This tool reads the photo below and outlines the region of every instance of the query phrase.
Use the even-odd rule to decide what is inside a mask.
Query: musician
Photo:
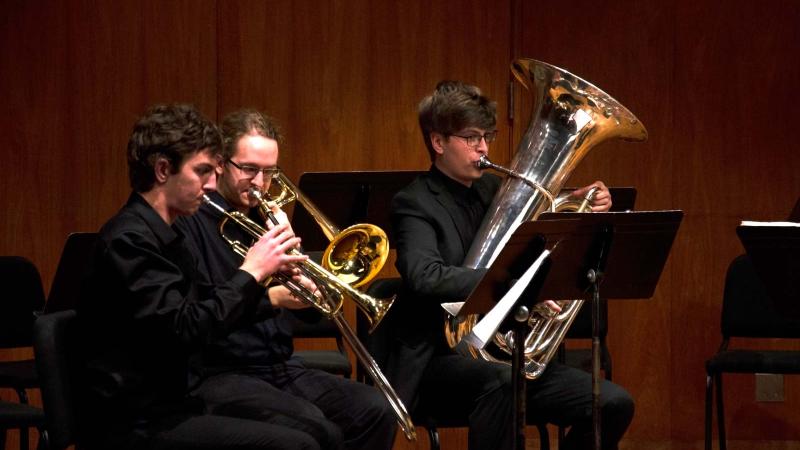
[[[442,302],[463,301],[479,281],[480,273],[461,265],[501,180],[496,176],[477,169],[475,163],[496,137],[496,106],[476,87],[453,81],[439,82],[434,93],[422,100],[419,106],[419,122],[432,163],[431,169],[394,196],[391,206],[391,218],[397,252],[396,265],[405,285],[396,303],[391,321],[393,339],[385,373],[406,405],[421,407],[435,416],[462,415],[469,424],[469,449],[510,448],[514,422],[510,366],[461,356],[451,350],[444,338]],[[562,445],[562,449],[592,448],[591,374],[552,362],[542,376],[527,385],[527,417],[535,422],[545,421],[571,428]],[[633,415],[633,403],[629,394],[619,386],[603,380],[602,391],[603,447],[613,448],[624,433]],[[592,202],[592,211],[607,211],[612,203],[606,185],[599,181],[572,193],[580,198],[593,186],[600,188]],[[549,307],[558,311],[558,306],[550,300]]]
[[[323,448],[372,449],[391,449],[398,424],[389,405],[378,389],[324,371],[306,368],[293,352],[289,310],[298,310],[310,306],[295,297],[283,286],[275,285],[269,288],[268,297],[273,307],[271,316],[247,328],[210,342],[194,370],[202,382],[193,395],[203,400],[213,412],[286,425],[313,435]],[[257,111],[243,110],[227,115],[222,124],[224,143],[221,162],[216,168],[218,176],[217,192],[210,195],[214,202],[226,208],[257,216],[255,208],[258,202],[247,193],[252,186],[266,193],[277,167],[281,135],[273,119]],[[222,214],[205,204],[198,214],[179,221],[179,225],[196,245],[195,250],[206,266],[210,277],[217,285],[224,285],[234,275],[240,259],[223,239],[218,230]],[[248,237],[237,233],[235,227],[227,226],[225,232],[245,243]],[[276,207],[272,210],[281,222],[286,222],[286,215]],[[319,317],[315,310],[305,310],[306,315]],[[316,289],[312,282],[303,280],[309,288]]]
[[[78,327],[83,371],[81,375],[81,446],[91,449],[194,449],[199,448],[320,449],[310,436],[285,427],[236,418],[205,414],[201,403],[188,397],[187,369],[191,351],[204,342],[271,312],[272,308],[264,299],[263,281],[270,275],[306,258],[285,253],[300,242],[285,225],[276,227],[257,241],[226,283],[213,286],[199,276],[197,262],[186,246],[184,236],[172,226],[177,217],[192,215],[200,205],[202,195],[216,188],[215,170],[221,139],[217,127],[188,105],[168,105],[151,108],[135,125],[128,144],[128,167],[132,192],[125,206],[101,228],[89,271],[78,306]]]

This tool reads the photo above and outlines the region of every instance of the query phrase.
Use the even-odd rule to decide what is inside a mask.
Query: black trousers
[[[202,400],[210,414],[248,419],[289,428],[312,437],[321,449],[392,449],[397,428],[396,419],[387,401],[376,388],[318,370],[307,369],[295,363],[270,368],[218,374],[205,379],[192,395]]]
[[[306,433],[283,426],[265,423],[261,421],[214,415],[181,413],[162,416],[145,420],[132,424],[105,424],[100,434],[96,429],[82,437],[80,447],[89,450],[246,450],[321,450],[320,446],[315,439]]]
[[[452,354],[433,356],[425,371],[420,387],[418,408],[436,418],[454,418],[469,424],[468,442],[470,450],[495,449],[510,449],[513,430],[513,397],[510,366]],[[540,378],[528,382],[526,387],[527,417],[529,424],[543,421],[571,428],[561,445],[562,449],[592,449],[592,418],[591,375],[581,370],[552,362]],[[624,389],[604,379],[601,387],[602,441],[603,449],[614,449],[632,420],[634,409],[633,399]]]

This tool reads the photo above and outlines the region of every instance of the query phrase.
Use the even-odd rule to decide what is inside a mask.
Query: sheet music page
[[[742,221],[740,225],[742,226],[763,227],[800,227],[800,223],[796,222],[780,221],[771,222],[753,221]]]

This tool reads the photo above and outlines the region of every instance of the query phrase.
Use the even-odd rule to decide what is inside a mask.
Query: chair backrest
[[[39,272],[35,265],[28,259],[18,256],[0,256],[0,284],[3,288],[2,298],[0,298],[0,347],[5,348],[31,346],[33,325],[37,314],[43,309],[45,297]]]
[[[44,309],[46,313],[74,309],[76,305],[82,281],[90,262],[92,248],[97,240],[97,232],[77,232],[69,234],[64,246]]]
[[[800,198],[798,198],[788,218],[788,221],[796,222],[800,222]]]
[[[303,350],[294,349],[294,356],[300,359],[307,368],[321,370],[348,378],[352,375],[352,366],[350,358],[344,345],[344,340],[338,328],[332,320],[326,317],[319,317],[315,320],[308,318],[304,320],[300,319],[293,314],[289,314],[291,318],[292,333],[294,338],[334,339],[337,349]],[[303,312],[313,312],[307,310]]]
[[[722,333],[724,337],[794,338],[800,338],[800,320],[789,318],[776,312],[771,299],[764,284],[758,276],[755,268],[747,255],[740,255],[731,262],[726,275],[721,320]]]
[[[34,348],[37,367],[41,382],[41,391],[46,424],[52,449],[62,450],[77,441],[77,413],[73,396],[76,352],[75,339],[75,330],[76,314],[74,310],[68,310],[43,315],[38,318],[34,326]]]

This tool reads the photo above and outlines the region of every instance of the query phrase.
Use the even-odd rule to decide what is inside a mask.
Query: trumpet
[[[320,297],[289,276],[279,272],[273,275],[274,279],[283,285],[299,298],[319,311],[333,321],[376,386],[389,403],[407,440],[416,441],[416,430],[409,413],[377,364],[358,338],[355,332],[343,316],[342,305],[344,296],[351,297],[370,321],[371,331],[380,321],[394,301],[394,296],[388,299],[376,299],[355,289],[321,266],[309,259],[297,265],[303,275],[312,280],[319,290]],[[230,221],[236,224],[246,233],[254,239],[260,238],[267,230],[240,212],[236,211],[228,212],[205,195],[203,201],[223,215],[223,219],[220,223],[219,230],[222,237],[238,256],[245,257],[249,247],[237,240],[228,237],[224,232],[225,225]],[[267,205],[264,196],[258,191],[251,188],[251,193],[260,203],[259,209],[272,223],[277,224],[277,220]],[[292,252],[300,253],[295,248]]]
[[[323,301],[318,298],[315,293],[285,274],[278,272],[273,275],[276,280],[291,290],[293,294],[317,309],[326,316],[334,315],[341,310],[344,297],[350,297],[368,318],[371,332],[382,319],[393,303],[394,297],[386,299],[376,299],[357,290],[317,263],[309,259],[297,265],[302,274],[314,282],[319,290],[324,290]],[[227,236],[224,230],[229,221],[233,222],[254,239],[260,238],[268,230],[238,211],[227,211],[204,195],[204,201],[224,216],[218,227],[221,236],[236,253],[244,259],[250,246]],[[272,223],[278,223],[267,206],[268,218]],[[294,249],[289,251],[300,254],[298,250]]]

